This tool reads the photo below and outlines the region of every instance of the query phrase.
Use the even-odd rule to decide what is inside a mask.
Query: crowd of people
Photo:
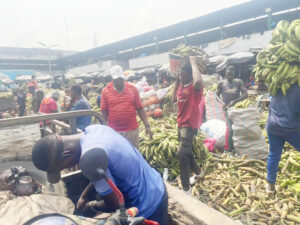
[[[126,81],[123,70],[120,66],[114,66],[111,70],[112,81],[105,88],[99,87],[98,92],[97,105],[108,126],[100,125],[92,125],[91,116],[82,116],[77,118],[77,127],[85,132],[79,134],[66,136],[53,135],[44,137],[35,144],[32,153],[32,159],[35,166],[39,169],[47,171],[49,183],[57,183],[60,179],[60,171],[78,164],[82,166],[82,173],[88,178],[92,177],[97,168],[105,168],[107,177],[113,180],[125,197],[126,207],[136,206],[139,210],[139,215],[157,221],[162,225],[167,224],[168,202],[167,192],[160,174],[149,165],[139,152],[139,126],[137,119],[137,114],[144,125],[145,132],[152,138],[153,134],[141,101],[139,93],[135,85]],[[200,127],[200,104],[203,98],[203,84],[202,77],[197,65],[196,57],[190,57],[189,61],[181,65],[179,76],[175,83],[172,99],[174,103],[177,102],[178,110],[177,115],[179,147],[178,153],[180,168],[180,178],[183,189],[187,194],[191,194],[191,185],[194,180],[200,177],[201,171],[193,155],[193,140]],[[291,143],[296,149],[300,149],[299,123],[300,105],[299,99],[300,89],[296,84],[288,91],[287,96],[279,95],[273,97],[270,107],[270,114],[267,127],[270,143],[270,151],[267,168],[269,184],[266,191],[275,191],[276,172],[285,140]],[[83,94],[82,86],[78,85],[66,86],[62,109],[57,102],[60,97],[59,92],[55,91],[49,97],[45,97],[43,91],[38,89],[38,85],[34,77],[28,86],[28,92],[34,96],[33,109],[34,113],[54,113],[62,111],[72,111],[90,109],[90,105]],[[118,208],[117,197],[103,179],[89,184],[83,192],[77,203],[77,208],[83,212],[91,210],[112,212]],[[227,66],[225,79],[219,82],[216,93],[217,99],[223,106],[226,116],[228,108],[242,101],[248,97],[247,90],[242,80],[235,78],[235,70],[233,66]],[[19,106],[23,109],[23,93],[21,87],[17,94]],[[106,157],[109,163],[105,165],[93,160],[98,157]],[[96,193],[103,197],[103,201],[97,201],[91,197]],[[234,148],[232,141],[226,150],[231,152]],[[227,117],[230,132],[232,125]],[[232,132],[229,133],[229,140],[232,140]],[[48,126],[46,121],[42,126]],[[25,112],[20,110],[19,115]],[[191,178],[191,171],[194,175]]]

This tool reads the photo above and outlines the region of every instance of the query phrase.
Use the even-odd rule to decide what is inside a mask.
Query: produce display
[[[0,98],[5,98],[9,99],[13,97],[13,93],[11,91],[8,91],[4,92],[0,92]]]
[[[234,109],[243,109],[247,108],[252,105],[255,105],[255,102],[254,102],[249,99],[245,99],[244,101],[239,102],[234,105]]]
[[[97,104],[97,100],[98,94],[94,92],[90,92],[88,97],[88,101],[92,110],[97,111],[99,111],[99,108]]]
[[[272,39],[267,49],[264,50],[258,54],[256,60],[256,64],[253,71],[257,80],[263,82],[267,85],[269,92],[274,97],[280,89],[285,96],[287,91],[292,85],[296,83],[300,86],[300,18],[290,23],[284,20],[278,22],[277,27],[273,31],[272,35]]]
[[[143,130],[140,134],[140,151],[143,155],[145,159],[149,162],[151,166],[158,170],[159,172],[163,173],[164,168],[169,168],[169,179],[172,180],[179,176],[179,162],[177,154],[178,152],[178,146],[177,123],[175,117],[169,117],[162,120],[155,120],[148,118],[151,127],[154,134],[152,141],[149,138]],[[199,133],[194,140],[194,154],[197,161],[203,167],[208,156],[208,152],[205,148],[203,144],[204,137]]]
[[[224,214],[241,221],[245,224],[291,224],[297,224],[299,221],[300,199],[300,191],[299,187],[300,181],[300,165],[294,161],[300,158],[300,152],[291,151],[283,154],[280,164],[280,170],[277,181],[278,187],[278,191],[275,198],[271,198],[266,191],[266,162],[259,160],[246,160],[245,157],[241,158],[236,158],[228,154],[222,155],[211,154],[207,159],[206,163],[203,168],[203,178],[196,182],[192,188],[192,196],[197,198],[218,210]],[[181,187],[180,178],[172,184]]]

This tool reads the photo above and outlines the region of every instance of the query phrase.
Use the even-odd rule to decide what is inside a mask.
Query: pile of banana
[[[97,111],[99,111],[99,108],[97,104],[97,100],[98,94],[93,92],[90,92],[88,97],[88,101],[92,110]]]
[[[179,46],[169,51],[170,56],[176,56],[186,60],[189,61],[188,57],[191,56],[196,56],[197,58],[197,64],[199,69],[202,73],[205,71],[208,61],[208,56],[201,48],[194,46],[190,46],[183,44],[177,45]],[[183,59],[182,61],[184,61]]]
[[[252,105],[253,105],[257,104],[249,99],[245,99],[244,101],[239,102],[234,105],[234,109],[243,109],[247,108]]]
[[[0,98],[4,98],[9,99],[13,97],[13,93],[11,91],[8,91],[4,92],[0,92]]]
[[[177,123],[175,117],[169,117],[161,120],[155,120],[151,118],[148,118],[151,127],[154,134],[153,138],[151,141],[143,130],[140,134],[140,151],[152,167],[156,169],[161,173],[163,173],[165,167],[169,169],[169,180],[173,180],[179,176],[179,162],[177,154],[178,152],[178,145],[179,145],[177,133]],[[206,161],[209,154],[203,144],[204,137],[199,133],[194,140],[194,154],[197,162],[202,166],[204,165]]]
[[[267,49],[264,50],[258,54],[256,60],[256,64],[253,71],[258,82],[259,81],[263,81],[267,85],[269,92],[274,97],[280,89],[285,96],[287,91],[292,85],[296,83],[300,86],[300,18],[290,23],[290,25],[288,21],[283,20],[278,23],[276,28],[272,31],[272,39]]]

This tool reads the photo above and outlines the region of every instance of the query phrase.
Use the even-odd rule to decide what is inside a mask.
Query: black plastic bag
[[[16,166],[4,171],[0,174],[0,190],[4,191],[8,190],[12,191],[15,195],[20,196],[26,196],[30,195],[34,193],[40,193],[41,191],[41,186],[32,179],[34,178],[31,177],[26,169],[20,166]]]

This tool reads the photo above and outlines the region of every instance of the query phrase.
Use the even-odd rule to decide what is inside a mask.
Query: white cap
[[[113,80],[120,78],[126,79],[125,78],[125,76],[123,70],[119,65],[116,65],[112,67],[110,72],[111,72],[112,79],[115,79]]]

